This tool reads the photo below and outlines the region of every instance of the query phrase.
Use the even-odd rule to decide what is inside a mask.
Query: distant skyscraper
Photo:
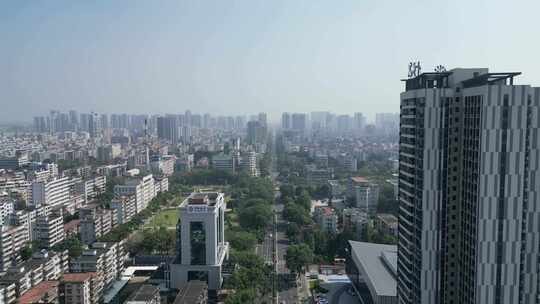
[[[306,114],[302,113],[295,113],[293,114],[292,115],[292,129],[294,130],[301,131],[305,131],[306,129],[307,122],[306,119]]]
[[[46,133],[48,130],[47,125],[47,121],[45,117],[43,116],[37,116],[39,117],[34,117],[34,124],[33,122],[34,127],[34,131],[38,133]]]
[[[401,95],[399,187],[398,292],[399,303],[429,304],[433,303],[456,304],[460,303],[489,304],[518,303],[529,304],[538,303],[539,296],[540,208],[539,192],[540,170],[540,89],[525,85],[513,85],[513,77],[520,73],[489,73],[487,69],[455,69],[448,72],[422,74],[406,81],[406,90]]]
[[[319,130],[326,129],[328,117],[330,113],[325,111],[318,111],[316,112],[311,112],[310,116],[311,122],[311,129],[316,131]]]
[[[283,114],[282,112],[281,125],[282,129],[287,130],[291,129],[291,117],[290,113],[284,112]]]
[[[360,132],[360,133],[364,131],[364,128],[366,124],[366,120],[362,113],[356,112],[358,113],[354,113],[353,124],[353,128],[355,132]]]
[[[337,118],[337,129],[338,133],[342,135],[350,131],[351,130],[352,122],[351,117],[348,115],[339,115]]]
[[[247,142],[250,144],[263,143],[265,139],[266,135],[266,128],[258,121],[249,121],[247,124]]]
[[[263,126],[267,126],[267,114],[263,112],[262,112],[258,114],[258,120]]]
[[[110,126],[108,116],[107,114],[101,114],[100,119],[102,129],[106,129],[110,128]]]
[[[80,122],[79,127],[81,131],[89,132],[89,128],[90,118],[91,114],[85,113],[81,113],[80,116]]]
[[[157,118],[157,130],[158,138],[167,140],[174,144],[176,144],[179,138],[178,133],[179,128],[178,125],[178,121],[176,116],[166,116],[164,117],[162,116]]]
[[[79,117],[77,111],[73,110],[69,111],[69,123],[72,130],[73,131],[78,131],[79,127]]]
[[[89,117],[88,130],[89,133],[92,138],[98,137],[101,135],[102,127],[101,120],[100,116],[96,113],[91,113]]]

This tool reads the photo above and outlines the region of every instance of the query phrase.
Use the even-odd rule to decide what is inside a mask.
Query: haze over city
[[[540,82],[539,1],[400,1],[376,0],[310,1],[254,1],[25,0],[0,2],[0,304],[526,304],[540,304]]]
[[[540,81],[540,62],[534,59],[540,51],[537,18],[540,2],[534,1],[465,1],[291,1],[159,1],[29,1],[3,1],[0,5],[0,122],[30,121],[32,116],[54,109],[75,109],[82,112],[179,113],[189,109],[195,112],[222,115],[267,112],[271,121],[278,122],[281,111],[302,112],[325,110],[340,113],[362,112],[371,120],[376,112],[398,111],[398,97],[402,84],[398,79],[407,77],[407,62],[421,60],[424,72],[440,64],[450,67],[488,67],[500,71],[522,71],[519,81],[531,83]]]

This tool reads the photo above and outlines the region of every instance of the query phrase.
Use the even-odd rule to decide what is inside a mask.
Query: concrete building
[[[0,282],[0,303],[8,304],[12,304],[17,302],[16,287],[17,286],[13,283],[6,283]]]
[[[226,206],[223,193],[211,192],[195,192],[185,199],[179,207],[180,218],[177,230],[177,252],[176,261],[170,265],[170,287],[178,289],[189,281],[196,280],[207,281],[209,289],[215,291],[221,288],[222,280],[221,271],[223,262],[228,255],[229,245],[224,239],[224,213]]]
[[[115,185],[114,190],[115,195],[118,196],[135,195],[137,204],[136,203],[137,213],[138,213],[145,209],[150,201],[154,198],[156,194],[153,175],[149,174],[141,178],[136,178],[127,180],[124,185]]]
[[[44,204],[48,205],[52,207],[60,207],[65,205],[69,202],[70,196],[70,188],[72,184],[69,177],[63,177],[61,178],[53,179],[46,182],[36,182],[32,183],[32,199],[29,203],[29,207],[37,208]]]
[[[234,174],[236,171],[236,166],[235,159],[233,155],[220,153],[220,154],[212,156],[212,167],[217,170],[225,171]]]
[[[97,175],[96,176],[83,180],[75,184],[75,191],[83,195],[86,203],[95,198],[106,191],[106,184],[107,180],[105,175]]]
[[[335,211],[335,210],[330,207],[321,206],[323,207],[316,207],[314,211],[314,217],[316,221],[320,227],[322,231],[329,233],[334,234],[338,232],[338,216]]]
[[[101,237],[109,232],[118,225],[118,217],[116,209],[102,209],[100,208],[94,212],[90,214],[86,214],[80,217],[80,239],[82,243],[89,245],[94,243]],[[81,216],[84,213],[80,213]]]
[[[287,130],[291,129],[292,125],[291,121],[291,117],[290,113],[285,112],[283,113],[282,114],[281,123],[281,127],[283,130]]]
[[[364,230],[369,223],[369,217],[367,213],[358,208],[347,208],[342,211],[342,224],[344,230],[353,231],[359,240],[362,236]]]
[[[327,184],[328,180],[332,180],[334,176],[333,172],[333,168],[327,168],[321,169],[314,166],[309,165],[307,166],[306,167],[306,178],[309,185],[314,185],[314,186]]]
[[[179,137],[179,127],[177,117],[170,115],[172,116],[158,117],[157,120],[157,134],[159,139],[166,140],[174,145],[177,144]]]
[[[116,210],[117,221],[118,225],[120,225],[129,222],[137,212],[136,203],[136,194],[131,194],[133,195],[128,195],[117,197],[110,201],[110,208]]]
[[[174,172],[176,162],[176,158],[172,155],[166,155],[162,156],[158,155],[156,155],[151,157],[150,167],[151,167],[153,173],[160,175],[169,176],[171,176]]]
[[[386,304],[398,304],[397,291],[397,246],[353,241],[349,241],[349,255],[346,261],[346,271],[358,296],[362,299],[361,303]]]
[[[61,242],[65,239],[65,233],[63,227],[63,218],[61,215],[50,214],[52,215],[47,215],[37,216],[35,225],[33,228],[33,240],[39,241],[44,247],[49,248]]]
[[[30,289],[18,299],[18,304],[37,304],[41,303],[45,304],[55,304],[59,303],[58,294],[58,289],[59,281],[43,281]]]
[[[70,264],[70,272],[77,273],[96,272],[96,293],[102,294],[103,291],[109,288],[112,284],[119,276],[124,267],[124,261],[121,257],[126,257],[122,254],[119,255],[119,248],[122,244],[111,242],[96,242],[91,245],[89,249],[83,251],[81,256],[71,259]]]
[[[249,176],[259,176],[259,170],[257,164],[257,153],[252,151],[244,152],[241,156],[241,162],[240,164],[242,171],[246,172]]]
[[[129,296],[125,303],[126,304],[161,304],[159,289],[153,285],[147,284],[143,284],[133,293]]]
[[[356,207],[362,209],[366,212],[370,213],[374,213],[377,208],[379,196],[379,187],[377,184],[370,182],[367,178],[356,176],[358,177],[349,177],[349,197],[356,197]]]
[[[514,77],[521,73],[491,73],[485,68],[458,69],[442,72],[424,73],[405,80],[405,91],[401,93],[399,188],[400,213],[399,220],[398,293],[400,303],[488,303],[492,304],[513,303],[538,303],[540,292],[539,252],[540,244],[540,210],[538,198],[538,181],[540,177],[539,128],[540,88],[514,84]]]
[[[17,259],[18,252],[28,243],[29,239],[26,228],[23,226],[2,226],[0,233],[0,271],[5,271],[16,263]]]
[[[398,218],[392,214],[388,214],[380,213],[381,214],[377,214],[374,223],[375,228],[379,231],[387,235],[390,235],[396,237],[398,236]]]
[[[98,304],[102,295],[99,289],[97,279],[97,273],[93,272],[86,272],[84,273],[67,273],[63,275],[60,284],[60,296],[63,297],[64,304]]]

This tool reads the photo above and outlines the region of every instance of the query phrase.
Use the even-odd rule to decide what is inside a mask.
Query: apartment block
[[[97,279],[97,273],[93,272],[86,272],[82,273],[67,273],[62,276],[59,288],[60,296],[65,304],[95,304],[99,303],[102,296],[102,291],[99,283]]]

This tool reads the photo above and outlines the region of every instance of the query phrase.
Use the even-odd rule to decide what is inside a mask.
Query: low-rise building
[[[338,232],[338,216],[333,208],[325,206],[320,207],[316,207],[314,211],[314,217],[316,221],[320,227],[322,231],[334,234]]]
[[[395,216],[391,214],[387,214],[379,213],[381,214],[377,214],[375,221],[375,228],[382,233],[396,237],[398,236],[398,218]]]
[[[233,156],[228,154],[221,153],[216,155],[212,156],[212,166],[214,169],[223,171],[228,172],[233,174],[236,172],[236,168],[235,159]]]
[[[344,230],[353,231],[359,240],[361,238],[364,230],[369,223],[369,218],[368,214],[364,211],[358,208],[347,208],[342,211],[342,222]]]
[[[58,294],[58,289],[59,281],[43,281],[30,289],[23,295],[18,300],[19,304],[54,304],[59,303]]]
[[[358,296],[362,298],[361,303],[388,304],[397,304],[397,246],[353,241],[349,241],[349,255],[346,260],[346,271]]]

